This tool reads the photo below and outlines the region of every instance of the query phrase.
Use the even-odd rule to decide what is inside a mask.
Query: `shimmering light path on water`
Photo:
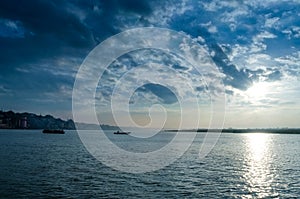
[[[219,198],[223,197],[238,198],[263,198],[267,197],[282,198],[297,198],[300,194],[300,135],[258,134],[222,134],[218,143],[212,152],[204,159],[200,160],[198,156],[199,148],[205,134],[199,134],[191,148],[178,161],[163,169],[152,173],[138,174],[121,173],[105,166],[93,158],[85,149],[81,143],[75,131],[68,131],[63,135],[46,135],[38,131],[0,130],[0,194],[2,198],[47,198],[51,197],[78,198],[97,198],[101,197],[134,198],[163,198],[167,197],[178,198],[186,197],[195,198],[200,197]],[[151,149],[155,144],[161,146],[161,142],[172,137],[172,133],[161,134],[161,139],[155,139],[142,144],[125,136],[112,137],[113,140],[123,147],[129,147],[140,146]]]

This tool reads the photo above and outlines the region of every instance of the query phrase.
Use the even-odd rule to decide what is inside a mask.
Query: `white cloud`
[[[223,15],[222,13],[220,20],[223,22],[230,23],[235,23],[237,22],[237,18],[239,17],[248,15],[250,11],[248,7],[243,5],[240,6],[242,7],[239,7],[232,11],[225,11]]]
[[[265,39],[272,39],[278,37],[272,33],[265,31],[263,32],[262,32],[255,36],[254,39],[256,41],[261,41]]]
[[[267,46],[264,41],[266,40],[264,39],[273,39],[277,37],[277,36],[269,32],[265,31],[263,32],[262,32],[256,35],[252,38],[253,43],[251,45],[250,52],[252,53],[256,53],[264,51],[267,49]]]
[[[299,0],[269,0],[265,1],[257,0],[244,0],[243,3],[254,8],[258,8],[265,7],[263,8],[270,7],[270,5],[271,5],[282,3],[286,3],[284,2],[299,4]]]
[[[175,1],[173,0],[168,0],[164,1],[161,1],[161,3],[158,3],[149,1],[149,2],[153,8],[153,13],[152,15],[147,17],[148,21],[149,19],[150,24],[154,24],[156,26],[161,26],[168,27],[170,21],[174,16],[178,15],[178,16],[182,15],[188,11],[192,10],[194,9],[192,5],[191,4],[190,5],[188,0]]]
[[[265,21],[265,27],[268,28],[272,28],[277,25],[275,24],[281,19],[278,17],[274,17],[272,18],[267,18]]]
[[[282,65],[283,66],[288,66],[292,67],[299,68],[300,71],[299,65],[300,61],[300,51],[297,52],[292,54],[293,55],[288,55],[276,58],[275,57],[275,61],[276,61]]]
[[[211,26],[208,28],[208,32],[213,33],[217,33],[218,31],[217,32],[217,27],[215,26]]]
[[[260,66],[264,65],[262,66],[268,66],[270,62],[272,59],[273,58],[269,55],[265,54],[253,54],[249,55],[247,61],[246,59],[246,63],[249,65],[262,67]],[[251,67],[252,69],[256,69],[257,68]]]
[[[237,1],[223,1],[213,0],[215,1],[207,2],[200,2],[200,5],[202,5],[206,11],[216,12],[216,11],[226,8],[237,8],[241,6],[241,4]]]

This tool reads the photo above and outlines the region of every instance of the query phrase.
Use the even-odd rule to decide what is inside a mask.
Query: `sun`
[[[265,96],[269,93],[270,85],[266,82],[256,82],[258,83],[254,83],[252,87],[251,87],[247,90],[246,90],[245,94],[250,98],[254,100],[258,100],[267,97]]]

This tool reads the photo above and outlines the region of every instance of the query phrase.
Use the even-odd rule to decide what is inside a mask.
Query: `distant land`
[[[32,113],[16,113],[12,111],[0,111],[0,129],[59,129],[72,130],[79,129],[83,130],[96,129],[100,127],[104,130],[120,130],[120,127],[103,124],[99,125],[93,124],[80,123],[76,123],[76,126],[72,119],[66,120],[66,121],[59,118],[55,118],[51,115],[47,115],[43,116]],[[218,132],[222,131],[222,133],[262,133],[285,134],[300,134],[300,128],[250,128],[242,129],[229,128],[225,129],[210,129],[211,132]],[[209,130],[204,128],[194,129],[177,130],[173,129],[169,130],[164,130],[164,132],[206,132]]]
[[[39,115],[32,113],[16,113],[12,111],[0,111],[0,129],[58,129],[73,130],[77,129],[75,128],[88,130],[89,129],[95,129],[99,128],[99,125],[94,124],[78,123],[75,125],[74,121],[70,119],[66,121],[59,118],[54,118],[53,116],[49,115],[44,115],[46,116]],[[119,130],[119,128],[115,126],[106,125],[101,123],[100,127],[104,130]]]
[[[210,132],[218,132],[222,131],[222,133],[264,133],[283,134],[300,134],[300,128],[252,128],[240,129],[229,128],[225,129],[209,129]],[[165,132],[202,132],[206,132],[209,130],[207,129],[187,129],[185,130],[165,130]]]

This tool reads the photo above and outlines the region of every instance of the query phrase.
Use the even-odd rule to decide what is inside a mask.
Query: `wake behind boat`
[[[131,133],[132,132],[123,132],[117,131],[113,133],[116,134],[120,134],[127,135]]]
[[[44,128],[43,133],[48,134],[64,134],[65,133],[64,130],[57,130],[45,129]]]

